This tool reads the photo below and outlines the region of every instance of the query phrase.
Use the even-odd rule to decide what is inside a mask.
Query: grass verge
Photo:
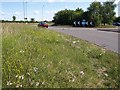
[[[2,77],[2,82],[3,88],[20,87],[29,88],[27,87],[38,88],[68,88],[72,87],[77,88],[110,88],[117,88],[118,86],[118,54],[108,51],[93,44],[87,42],[80,39],[75,38],[71,36],[65,35],[42,28],[38,28],[32,25],[16,24],[3,24],[2,41],[2,72],[3,70]]]

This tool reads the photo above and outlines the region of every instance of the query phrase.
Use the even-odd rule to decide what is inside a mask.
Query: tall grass
[[[0,90],[2,87],[2,28],[0,28]],[[0,27],[2,27],[2,24],[0,22]]]
[[[92,87],[95,88],[99,88],[118,87],[118,56],[117,54],[110,51],[108,51],[95,45],[79,39],[75,38],[71,36],[65,35],[42,28],[38,28],[33,25],[15,24],[3,24],[2,43],[2,72],[2,82],[3,88],[20,87],[44,88],[68,88],[72,87],[77,88],[88,88]]]

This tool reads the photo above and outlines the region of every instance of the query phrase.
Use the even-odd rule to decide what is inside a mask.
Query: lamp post
[[[23,1],[23,19],[25,22],[25,7],[24,0]]]
[[[43,20],[43,12],[44,4],[42,7],[42,22]]]
[[[23,15],[24,21],[27,20],[27,1],[23,0]]]
[[[26,21],[27,19],[27,0],[26,2]]]

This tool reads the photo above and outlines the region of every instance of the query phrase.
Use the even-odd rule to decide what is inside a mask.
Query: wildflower
[[[28,76],[30,76],[30,73],[27,73]]]
[[[36,86],[39,86],[40,83],[38,82],[36,82]]]
[[[74,82],[75,80],[75,78],[73,78],[68,81],[70,82]]]
[[[73,78],[72,81],[73,82],[76,80]]]
[[[18,84],[17,83],[16,88],[23,87],[22,85]]]
[[[7,86],[8,86],[12,85],[11,81],[7,81]]]
[[[22,87],[22,85],[19,86]]]
[[[42,82],[42,85],[46,84],[44,83],[46,82]]]
[[[20,76],[18,77],[23,80],[24,79],[24,75],[22,75]]]
[[[82,71],[79,72],[81,73],[79,74],[84,75],[84,72]]]
[[[77,41],[73,41],[73,44],[77,43],[75,42]]]
[[[21,77],[22,81],[24,79],[24,75],[22,75]]]
[[[24,51],[22,50],[20,50],[20,53],[24,53]]]
[[[33,68],[34,72],[37,72],[38,68],[35,67]]]
[[[103,53],[98,54],[101,56],[102,54]]]
[[[17,78],[18,76],[19,75],[14,76]]]
[[[108,77],[108,74],[107,73],[103,74],[107,77]]]

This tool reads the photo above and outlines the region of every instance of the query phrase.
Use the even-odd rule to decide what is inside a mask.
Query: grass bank
[[[23,87],[44,88],[60,88],[58,87],[66,88],[70,87],[79,88],[106,88],[110,87],[111,88],[118,87],[118,56],[117,54],[110,51],[108,51],[95,45],[74,37],[65,35],[42,28],[38,28],[32,25],[16,24],[3,24],[2,27],[3,30],[2,35],[2,82],[3,88],[6,87],[6,88],[13,87]]]

